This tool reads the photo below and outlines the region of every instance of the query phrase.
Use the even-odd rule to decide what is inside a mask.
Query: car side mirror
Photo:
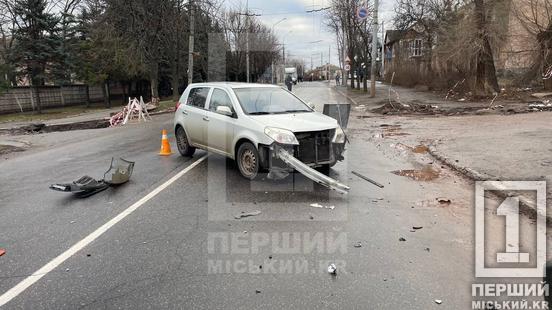
[[[216,113],[223,115],[229,116],[232,117],[234,113],[232,111],[230,107],[226,106],[217,106],[216,111]]]

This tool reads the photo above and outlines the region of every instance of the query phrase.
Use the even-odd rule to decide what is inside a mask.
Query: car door
[[[234,138],[234,127],[237,120],[235,109],[230,96],[224,89],[218,88],[214,88],[210,97],[207,113],[207,120],[206,141],[209,148],[214,151],[226,155],[231,155],[232,145]],[[232,116],[217,113],[216,109],[219,106],[228,106],[233,113]]]
[[[207,99],[211,91],[211,87],[197,87],[190,89],[187,100],[181,112],[184,114],[184,120],[183,124],[189,139],[192,145],[202,146],[206,145],[205,141],[206,119],[206,112]]]

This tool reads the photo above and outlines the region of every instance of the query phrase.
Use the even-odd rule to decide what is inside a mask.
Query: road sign
[[[348,55],[345,60],[346,63],[350,63],[351,61],[351,60]]]
[[[368,16],[368,9],[364,7],[359,7],[357,11],[357,15],[356,13],[358,19],[363,20],[367,18]]]
[[[345,67],[345,71],[350,71],[351,67],[349,64],[346,64]]]

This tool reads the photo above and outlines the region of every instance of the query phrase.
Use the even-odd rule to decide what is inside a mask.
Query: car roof
[[[233,89],[242,88],[277,88],[280,86],[269,84],[250,83],[236,82],[209,82],[205,83],[194,83],[189,86],[194,87],[220,87]]]

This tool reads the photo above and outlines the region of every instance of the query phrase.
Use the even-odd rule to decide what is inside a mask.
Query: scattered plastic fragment
[[[355,248],[359,248],[362,247],[362,243],[360,242],[358,242],[355,244],[354,245]]]
[[[399,239],[400,242],[404,242],[407,240],[405,238],[401,237]]]
[[[437,198],[437,201],[441,204],[451,204],[451,200],[447,198],[445,198],[439,197],[441,198]]]
[[[71,183],[61,184],[52,184],[49,188],[56,191],[66,192],[70,192],[81,198],[85,198],[105,190],[110,186],[116,186],[128,182],[132,174],[135,163],[121,158],[117,160],[112,158],[110,167],[104,174],[103,180],[96,180],[89,176],[84,176]]]
[[[6,250],[1,248],[0,249],[0,256],[3,256],[6,252]]]
[[[256,290],[255,292],[256,294],[260,294],[262,292],[260,290]]]
[[[436,299],[433,301],[437,304],[442,304],[442,300],[438,299]]]
[[[423,226],[413,226],[412,228],[415,230],[419,230],[423,228]]]
[[[327,269],[328,273],[335,275],[337,274],[337,268],[335,264],[333,263],[329,265]]]
[[[261,211],[257,210],[256,211],[250,212],[247,213],[243,212],[239,214],[234,216],[236,218],[234,219],[239,219],[247,217],[256,216],[261,214]]]
[[[335,206],[324,206],[317,203],[312,203],[314,204],[310,204],[310,206],[316,208],[320,208],[334,210],[335,208]]]

